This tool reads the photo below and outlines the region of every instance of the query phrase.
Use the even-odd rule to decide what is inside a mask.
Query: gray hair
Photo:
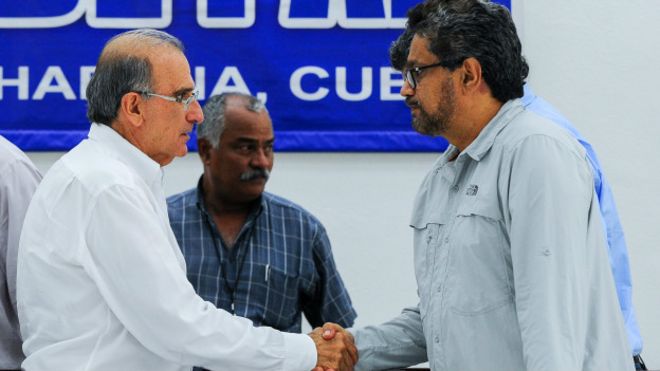
[[[87,87],[86,94],[88,102],[87,116],[90,121],[110,126],[116,118],[121,99],[127,92],[143,92],[151,90],[152,82],[152,66],[146,54],[149,48],[168,46],[174,47],[183,53],[184,47],[181,41],[175,37],[165,32],[152,29],[138,29],[125,32],[115,36],[106,43],[97,64],[94,74]]]
[[[227,100],[233,97],[239,97],[244,104],[243,107],[248,110],[256,113],[267,110],[263,102],[257,98],[251,95],[237,92],[228,92],[208,98],[203,108],[204,120],[197,128],[196,132],[198,138],[202,138],[208,141],[216,150],[219,146],[220,138],[224,130],[226,121],[225,116],[227,105]]]

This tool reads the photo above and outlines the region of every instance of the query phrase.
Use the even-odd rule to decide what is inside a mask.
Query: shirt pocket
[[[259,268],[265,272],[264,286],[261,286],[263,291],[258,299],[263,300],[264,304],[263,317],[263,325],[269,326],[284,331],[288,330],[297,323],[300,317],[301,309],[299,301],[299,275],[295,272],[290,272],[271,265],[264,265]]]
[[[483,199],[476,199],[470,202],[460,205],[457,211],[455,223],[449,238],[451,247],[450,251],[448,297],[449,308],[455,313],[461,315],[477,315],[489,312],[512,302],[513,296],[511,281],[511,260],[509,250],[508,238],[498,205],[495,200]]]

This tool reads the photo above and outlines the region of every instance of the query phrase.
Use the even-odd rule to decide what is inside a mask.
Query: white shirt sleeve
[[[234,316],[201,299],[187,280],[174,252],[179,246],[173,246],[159,221],[158,212],[149,202],[143,191],[131,187],[115,185],[102,191],[95,199],[85,233],[86,247],[78,251],[79,258],[113,313],[132,335],[147,348],[163,358],[180,364],[200,366],[211,369],[240,370],[310,370],[316,365],[316,349],[311,337],[299,334],[286,334],[267,328],[255,328],[249,320]]]

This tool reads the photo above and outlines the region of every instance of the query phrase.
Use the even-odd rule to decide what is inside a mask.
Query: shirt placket
[[[252,279],[249,267],[252,263],[250,253],[250,246],[252,243],[252,235],[255,221],[253,215],[250,215],[249,219],[245,222],[236,239],[236,242],[231,250],[226,251],[229,255],[230,267],[227,271],[225,277],[232,282],[227,282],[227,286],[232,290],[232,301],[231,305],[232,313],[236,314],[239,310],[238,302],[244,304],[240,315],[247,317],[250,309],[249,304],[248,290],[246,288],[244,296],[240,285],[246,285],[248,281]]]
[[[451,232],[456,221],[456,213],[461,187],[460,180],[465,161],[461,158],[446,164],[438,175],[442,177],[443,186],[441,191],[449,193],[446,205],[438,205],[448,214],[447,223],[441,226],[436,244],[433,248],[432,262],[431,305],[429,309],[430,315],[434,316],[433,321],[432,337],[433,345],[433,354],[430,358],[433,362],[432,369],[446,369],[446,352],[442,350],[443,340],[443,325],[449,306],[446,300],[448,288],[447,284],[452,281],[448,277],[451,247]]]

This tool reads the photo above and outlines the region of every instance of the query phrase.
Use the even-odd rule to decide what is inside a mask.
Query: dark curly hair
[[[522,47],[509,11],[506,7],[484,0],[428,0],[415,6],[408,11],[408,20],[406,28],[390,48],[390,59],[393,67],[401,71],[405,65],[413,35],[419,35],[429,40],[430,51],[447,64],[449,69],[455,69],[467,58],[474,57],[481,65],[484,79],[490,88],[493,96],[502,103],[512,99],[522,97],[524,84],[529,72],[529,68],[522,54]]]

